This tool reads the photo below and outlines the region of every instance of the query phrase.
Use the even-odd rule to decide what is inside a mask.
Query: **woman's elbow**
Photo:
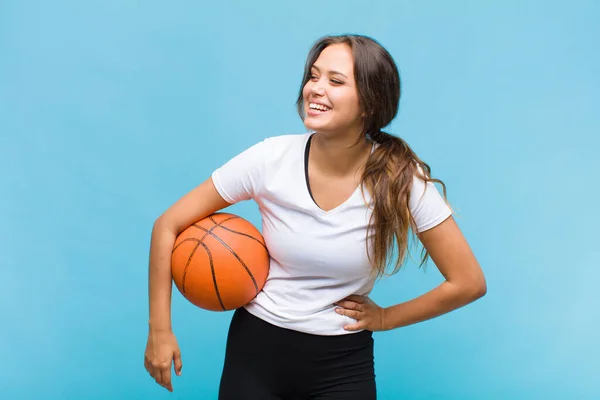
[[[152,229],[152,234],[161,234],[165,232],[174,233],[176,236],[177,232],[177,228],[174,222],[168,215],[162,214],[155,220]]]
[[[466,286],[465,291],[468,295],[470,301],[474,301],[486,295],[487,291],[487,284],[483,272],[476,278],[471,280]]]

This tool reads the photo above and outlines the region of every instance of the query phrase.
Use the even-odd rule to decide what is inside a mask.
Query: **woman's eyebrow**
[[[332,70],[328,72],[331,74],[336,74],[341,75],[347,78],[347,76],[339,71]],[[319,68],[315,65],[311,66],[319,72],[321,72]]]

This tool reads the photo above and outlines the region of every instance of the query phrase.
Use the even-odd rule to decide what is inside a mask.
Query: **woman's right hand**
[[[172,291],[171,254],[178,234],[190,225],[230,205],[227,201],[223,199],[212,182],[211,177],[180,199],[155,221],[152,231],[150,250],[149,275],[149,335],[145,352],[144,363],[146,369],[156,382],[170,391],[173,391],[171,379],[171,366],[174,365],[175,373],[181,375],[182,364],[180,350],[171,328],[171,299]]]
[[[145,352],[144,363],[146,369],[159,385],[163,386],[168,390],[172,392],[173,390],[171,378],[171,366],[173,361],[175,372],[179,377],[181,374],[182,366],[181,353],[175,336],[172,331],[167,331],[153,332],[149,332],[147,344]]]

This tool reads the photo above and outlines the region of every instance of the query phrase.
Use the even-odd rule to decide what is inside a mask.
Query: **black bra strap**
[[[305,178],[308,191],[312,199],[315,203],[316,205],[316,202],[314,198],[310,187],[308,171],[308,163],[311,144],[311,140],[312,140],[313,135],[312,133],[310,137],[309,137],[305,148],[304,161]]]

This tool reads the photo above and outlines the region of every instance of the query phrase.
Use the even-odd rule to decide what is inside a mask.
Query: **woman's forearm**
[[[485,292],[485,286],[477,285],[468,286],[455,284],[445,280],[442,284],[428,292],[409,301],[385,308],[385,314],[384,329],[389,330],[409,325],[427,320],[444,314],[468,304],[483,296]]]
[[[176,236],[159,218],[155,223],[152,230],[149,261],[148,281],[149,299],[149,322],[150,330],[155,332],[160,331],[171,331],[171,298],[172,292],[171,255]]]

